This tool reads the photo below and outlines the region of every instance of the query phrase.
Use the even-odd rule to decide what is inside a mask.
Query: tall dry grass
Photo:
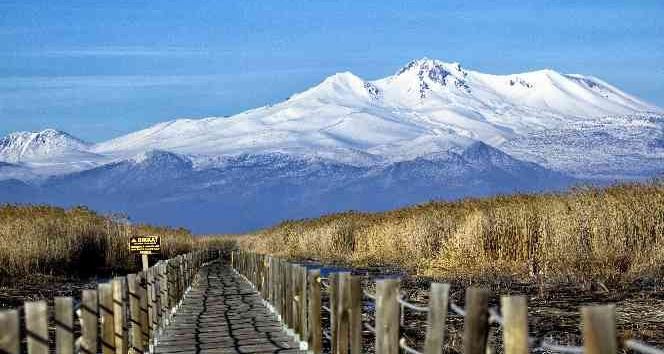
[[[188,230],[157,227],[146,225],[131,225],[107,216],[103,216],[83,207],[68,209],[46,206],[29,206],[5,205],[0,207],[0,279],[9,279],[32,273],[78,275],[135,271],[140,264],[138,256],[130,254],[128,250],[129,237],[136,235],[160,235],[162,244],[162,259],[191,250],[194,245],[194,239]]]
[[[579,188],[566,193],[500,196],[482,199],[469,199],[452,202],[435,202],[389,212],[372,214],[351,212],[327,216],[317,219],[285,222],[275,227],[257,232],[242,239],[241,247],[259,252],[298,258],[312,258],[327,262],[342,262],[360,266],[386,264],[398,265],[420,275],[459,277],[482,277],[495,275],[527,279],[573,280],[584,279],[620,280],[642,277],[662,277],[664,273],[664,183],[660,181],[644,184],[626,184],[603,188]]]

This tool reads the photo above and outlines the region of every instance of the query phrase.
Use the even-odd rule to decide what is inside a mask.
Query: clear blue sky
[[[387,76],[412,59],[426,56],[447,61],[457,61],[467,68],[494,73],[510,73],[545,68],[597,76],[651,102],[664,107],[664,1],[542,1],[526,4],[522,1],[444,1],[308,1],[190,0],[186,1],[134,0],[90,1],[0,0],[0,136],[15,130],[38,130],[53,126],[91,141],[100,141],[173,118],[229,115],[262,105],[278,102],[338,71],[351,71],[367,80]]]

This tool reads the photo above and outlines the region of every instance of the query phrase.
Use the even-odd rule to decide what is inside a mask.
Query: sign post
[[[130,252],[137,254],[141,254],[142,258],[142,268],[145,272],[149,268],[148,255],[154,252],[161,252],[160,236],[135,236],[130,238],[130,245],[129,243]]]

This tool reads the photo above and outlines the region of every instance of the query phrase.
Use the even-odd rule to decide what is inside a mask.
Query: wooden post
[[[274,303],[277,313],[283,318],[282,298],[281,289],[282,284],[281,269],[281,259],[275,259],[274,262],[274,288],[275,286],[274,293]]]
[[[141,254],[142,264],[142,270],[145,271],[149,268],[149,263],[148,254]]]
[[[350,350],[351,354],[361,354],[362,350],[362,335],[363,331],[362,324],[362,296],[363,298],[361,283],[361,278],[358,276],[351,276],[350,293],[350,312],[349,316],[350,326]]]
[[[376,341],[375,343],[376,353],[391,354],[399,354],[399,332],[400,308],[398,300],[400,283],[400,279],[384,279],[376,281],[376,321],[375,325],[376,335]]]
[[[149,327],[147,286],[147,281],[146,272],[141,272],[138,278],[139,282],[139,288],[140,314],[139,322],[140,324],[143,343],[143,348],[147,351],[149,347]]]
[[[266,256],[267,267],[266,274],[266,286],[267,296],[266,300],[271,304],[274,305],[273,290],[273,283],[272,279],[273,275],[273,258],[270,256]]]
[[[114,330],[116,354],[127,354],[127,332],[126,309],[126,305],[124,299],[123,289],[126,287],[123,284],[125,280],[119,277],[112,280],[113,302],[114,324]]]
[[[169,303],[169,299],[167,267],[167,263],[163,262],[160,266],[160,291],[161,321],[161,325],[164,326],[168,324],[169,317],[168,316]]]
[[[156,317],[157,311],[156,290],[155,278],[154,274],[155,268],[149,268],[145,273],[147,276],[147,281],[148,321],[148,328],[149,340],[153,339],[155,329],[157,325]]]
[[[320,273],[320,269],[312,269],[308,271],[308,336],[307,340],[309,345],[309,350],[314,354],[322,354],[322,336],[321,313],[321,296]]]
[[[293,295],[292,291],[291,270],[291,264],[284,261],[284,271],[285,283],[284,281],[285,295],[284,301],[285,307],[284,314],[285,322],[288,328],[293,328],[292,314],[293,308]]]
[[[464,354],[485,354],[489,328],[488,317],[488,304],[489,292],[485,289],[471,287],[466,290],[466,299],[465,303],[466,309],[466,314],[464,324],[463,344]]]
[[[0,353],[13,354],[20,354],[20,329],[19,314],[17,310],[0,311]]]
[[[522,296],[503,296],[501,299],[501,310],[504,321],[503,328],[503,338],[505,354],[525,354],[529,353],[528,342],[527,303],[526,297]]]
[[[615,305],[600,305],[596,306],[588,306],[582,307],[582,317],[584,344],[584,352],[587,354],[613,354],[617,353],[616,320],[616,316]]]
[[[100,334],[102,354],[115,354],[115,327],[113,311],[113,300],[111,283],[98,284],[100,322],[101,336]]]
[[[448,310],[449,284],[436,283],[432,283],[430,288],[429,309],[427,319],[427,326],[424,350],[424,354],[442,354],[445,335],[447,314]]]
[[[336,312],[336,325],[337,329],[336,338],[336,348],[335,346],[336,353],[343,354],[347,354],[349,350],[350,330],[350,323],[349,318],[351,297],[350,299],[351,283],[350,279],[351,275],[349,272],[340,272],[338,280],[337,306],[332,310]]]
[[[177,281],[177,266],[175,261],[176,260],[172,259],[167,262],[168,268],[168,272],[169,284],[168,288],[169,294],[169,310],[174,308],[177,303],[176,299],[177,299],[178,286]]]
[[[331,353],[335,354],[339,352],[337,350],[338,324],[338,315],[336,309],[338,305],[338,280],[339,278],[338,273],[330,273],[328,276],[329,287],[328,288],[330,316],[330,338]]]
[[[140,321],[141,314],[140,299],[140,286],[136,274],[128,274],[127,278],[129,294],[130,316],[130,338],[131,348],[135,353],[144,354],[143,338]]]
[[[80,349],[83,354],[97,354],[98,317],[98,299],[96,290],[83,290],[80,311],[81,338],[80,345]]]
[[[56,336],[56,354],[73,354],[74,350],[73,315],[73,301],[71,297],[57,297],[54,299],[55,313],[54,315]]]
[[[300,311],[299,284],[299,277],[298,275],[299,271],[298,269],[299,265],[294,264],[290,264],[289,270],[290,272],[290,286],[291,292],[290,296],[292,305],[292,328],[297,336],[301,335],[300,320]]]
[[[308,293],[307,270],[306,266],[302,265],[299,269],[299,274],[298,278],[300,293],[300,313],[301,341],[306,342],[309,336],[308,333],[309,329],[308,322]]]
[[[184,280],[184,267],[183,258],[184,257],[180,256],[177,258],[178,278],[178,286],[179,290],[177,295],[176,304],[181,300],[183,296],[185,291]],[[147,310],[147,305],[146,307],[146,312]]]
[[[48,354],[49,347],[48,328],[48,309],[46,301],[39,301],[37,302],[25,302],[25,319],[27,339],[27,344],[28,354]]]

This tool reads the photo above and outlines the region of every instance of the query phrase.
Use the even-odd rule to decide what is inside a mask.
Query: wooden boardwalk
[[[200,279],[192,288],[176,312],[169,325],[165,327],[154,348],[154,353],[283,353],[305,353],[292,336],[288,335],[274,313],[265,307],[259,295],[248,282],[236,274],[229,266],[215,262],[202,268],[199,273]]]

